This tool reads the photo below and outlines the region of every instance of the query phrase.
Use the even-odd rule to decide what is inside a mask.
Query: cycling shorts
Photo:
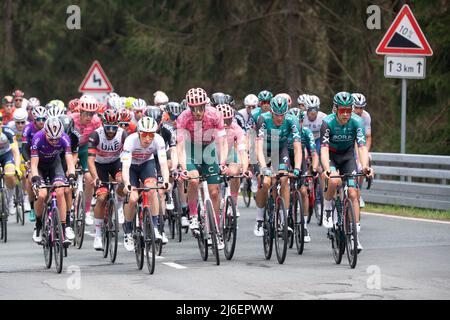
[[[11,164],[14,166],[15,165],[14,160],[14,158],[11,150],[9,150],[9,151],[2,155],[0,155],[0,163],[3,168],[7,167],[6,166],[6,165]]]
[[[53,184],[56,182],[66,182],[65,173],[62,166],[60,157],[59,156],[55,158],[53,162],[47,163],[49,162],[42,162],[40,161],[38,165],[38,173],[41,178],[42,178],[44,183],[48,180]]]
[[[116,181],[122,174],[122,166],[119,158],[117,160],[111,163],[102,164],[102,163],[95,162],[95,165],[98,177],[99,177],[100,181],[104,182],[108,182],[109,180],[109,176],[110,176]],[[107,187],[103,186],[97,190],[97,195],[104,193],[108,191]]]
[[[80,146],[78,153],[78,156],[80,164],[84,172],[88,172],[88,161],[87,163],[88,157],[88,145],[83,145],[85,146]]]
[[[290,165],[290,161],[289,152],[287,144],[283,144],[277,152],[275,152],[271,150],[267,150],[267,155],[265,155],[265,159],[267,166],[267,167],[271,167],[277,171],[282,170],[288,170]]]
[[[210,144],[205,146],[197,144],[186,144],[187,171],[197,170],[200,175],[213,174],[219,174],[220,170],[216,155],[215,144],[214,142]],[[207,178],[207,184],[220,184],[221,180],[219,175]]]
[[[156,169],[155,160],[151,159],[139,165],[135,164],[131,164],[130,169],[129,175],[130,177],[130,182],[133,187],[139,187],[139,181],[141,181],[145,186],[145,184],[148,180],[148,179],[152,178],[156,179],[157,177],[157,173]]]
[[[335,171],[339,170],[339,174],[349,174],[357,172],[357,166],[356,161],[354,155],[354,148],[352,147],[342,153],[337,153],[329,152],[330,162],[330,170]],[[348,180],[348,186],[355,188],[357,187],[356,179]]]

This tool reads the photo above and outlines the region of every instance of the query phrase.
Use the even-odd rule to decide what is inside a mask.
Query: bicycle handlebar
[[[330,179],[334,179],[339,178],[346,181],[353,178],[365,176],[368,184],[366,189],[369,190],[373,179],[366,176],[366,174],[362,173],[357,173],[355,174],[346,174],[334,176],[331,176]],[[328,188],[328,179],[325,179],[325,185],[324,192],[327,192]]]

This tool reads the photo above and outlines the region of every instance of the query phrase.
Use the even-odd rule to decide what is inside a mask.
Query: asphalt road
[[[450,299],[450,224],[408,220],[364,214],[362,218],[362,228],[360,237],[364,250],[358,257],[358,264],[354,270],[349,268],[345,255],[341,265],[336,265],[332,257],[330,242],[326,237],[326,230],[316,225],[313,217],[309,228],[312,239],[301,256],[297,255],[295,248],[289,250],[284,265],[279,265],[274,252],[271,260],[265,260],[261,238],[256,238],[253,234],[255,208],[241,209],[236,251],[233,260],[227,261],[222,253],[220,266],[216,266],[211,258],[206,262],[201,260],[196,240],[189,234],[185,234],[181,244],[172,240],[164,247],[162,257],[158,258],[155,273],[149,276],[145,264],[143,270],[137,270],[134,253],[126,252],[121,243],[116,263],[112,264],[101,256],[101,252],[93,250],[93,226],[88,227],[82,250],[70,248],[61,274],[56,274],[54,266],[50,269],[45,269],[42,248],[31,241],[33,226],[29,221],[23,227],[9,221],[8,243],[0,243],[0,299],[162,299],[173,300],[196,299],[290,299]]]

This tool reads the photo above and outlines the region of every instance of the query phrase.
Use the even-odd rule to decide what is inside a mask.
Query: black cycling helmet
[[[72,132],[73,132],[75,126],[74,123],[73,119],[70,116],[66,115],[61,115],[58,117],[62,124],[63,124],[64,130],[65,133],[68,134]]]
[[[145,109],[144,114],[145,116],[153,118],[158,124],[161,122],[162,118],[162,112],[160,108],[155,106],[150,106]]]

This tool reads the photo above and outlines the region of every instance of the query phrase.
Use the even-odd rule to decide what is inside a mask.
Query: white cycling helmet
[[[138,122],[137,126],[137,130],[140,132],[156,132],[158,128],[158,124],[153,118],[149,117],[142,117]]]
[[[164,92],[160,91],[156,91],[154,94],[154,104],[156,105],[160,105],[167,104],[169,102],[169,98],[168,97]]]
[[[366,99],[364,95],[360,93],[352,93],[353,101],[353,105],[351,106],[356,107],[362,108],[366,107]]]
[[[144,110],[147,106],[147,104],[145,100],[141,99],[136,99],[132,104],[132,108],[138,110]]]
[[[244,99],[244,105],[247,106],[257,106],[259,102],[258,97],[254,94],[248,94]]]
[[[31,97],[28,101],[28,107],[30,108],[34,108],[40,106],[40,100],[35,97]]]
[[[47,111],[48,116],[53,117],[57,117],[61,115],[65,114],[65,108],[58,104],[53,104]]]
[[[55,117],[51,117],[46,120],[46,121],[44,125],[44,128],[46,136],[52,139],[56,139],[61,138],[62,135],[64,131],[64,129],[63,125],[59,119],[60,118]]]
[[[34,119],[38,118],[39,117],[47,117],[47,110],[46,108],[41,106],[38,106],[32,109],[32,115]]]
[[[307,94],[302,94],[301,96],[300,94],[297,100],[297,104],[301,105],[299,104],[301,104],[305,105],[305,101],[307,96],[309,95]]]
[[[313,95],[308,95],[305,100],[305,102],[304,104],[307,110],[316,109],[318,110],[320,107],[320,100],[317,96]]]
[[[14,111],[13,116],[14,121],[26,121],[28,117],[28,113],[26,109],[24,108],[19,108]]]
[[[123,106],[122,101],[120,97],[113,97],[108,99],[108,105],[110,108],[118,110],[123,108]]]

